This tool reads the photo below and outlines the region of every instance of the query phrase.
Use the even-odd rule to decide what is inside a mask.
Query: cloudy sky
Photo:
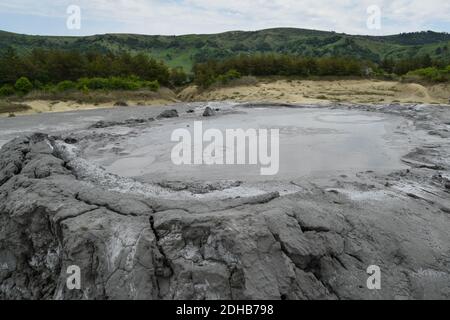
[[[53,35],[87,35],[103,33],[127,33],[176,35],[194,33],[214,33],[233,30],[255,30],[274,27],[295,27],[311,29],[328,30],[353,34],[390,34],[415,31],[429,30],[450,32],[450,0],[444,0],[67,0],[0,0],[0,30],[30,34]],[[68,29],[66,24],[68,18],[67,9],[71,5],[77,5],[81,11],[81,29]],[[376,4],[381,10],[381,29],[368,29],[367,24],[368,17],[367,8]]]

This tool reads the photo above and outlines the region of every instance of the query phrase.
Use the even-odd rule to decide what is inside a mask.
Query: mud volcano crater
[[[400,159],[414,145],[404,130],[411,130],[411,122],[397,116],[352,110],[342,110],[301,108],[272,108],[236,108],[234,113],[203,120],[200,137],[209,129],[219,130],[223,136],[223,164],[216,165],[196,164],[192,161],[185,165],[175,165],[171,159],[171,151],[177,143],[171,141],[171,133],[180,128],[184,128],[190,132],[189,140],[193,142],[196,137],[194,121],[203,119],[179,119],[145,128],[127,139],[112,140],[100,146],[96,141],[90,145],[86,143],[83,147],[84,152],[83,157],[112,173],[146,182],[156,182],[163,179],[176,180],[230,180],[235,179],[248,181],[277,180],[289,180],[295,178],[354,173],[369,170],[392,170],[405,168]],[[228,129],[256,130],[267,129],[279,129],[279,171],[269,177],[260,175],[260,165],[249,165],[249,138],[241,151],[246,155],[246,164],[237,164],[227,165],[225,160],[227,149],[225,133]],[[203,141],[203,149],[210,143]],[[194,158],[195,151],[193,147],[190,152]],[[268,140],[270,157],[270,136]]]
[[[3,145],[0,156],[0,299],[366,299],[394,298],[399,299],[450,298],[449,149],[450,109],[446,106],[401,105],[380,106],[333,105],[325,107],[313,106],[236,105],[218,103],[208,105],[219,110],[213,117],[203,118],[204,104],[174,106],[180,117],[158,117],[162,108],[121,108],[77,113],[77,117],[60,114],[0,120],[0,127],[4,137],[15,137],[23,128],[44,133],[23,135]],[[261,176],[257,165],[201,165],[175,166],[171,160],[171,133],[178,128],[193,130],[193,121],[202,121],[204,128],[226,129],[277,128],[280,132],[279,173],[273,176]],[[369,265],[378,265],[382,273],[382,290],[370,290],[366,285]],[[82,275],[81,290],[69,290],[66,285],[68,266],[79,265]]]

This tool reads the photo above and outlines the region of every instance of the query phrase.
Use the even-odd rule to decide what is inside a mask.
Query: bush
[[[230,70],[224,74],[220,75],[217,77],[217,81],[222,83],[223,84],[228,84],[230,81],[241,78],[241,74],[236,70],[234,69],[232,69]]]
[[[102,78],[97,77],[95,78],[83,78],[78,80],[77,85],[77,89],[83,90],[86,88],[92,90],[137,90],[143,87],[150,86],[153,88],[158,87],[159,89],[159,85],[157,81],[143,81],[136,77],[133,76],[125,78],[118,77]]]
[[[96,78],[83,78],[78,80],[77,85],[78,89],[84,88],[85,87],[92,90],[108,89],[108,79],[94,77]]]
[[[125,78],[115,77],[111,77],[108,82],[109,86],[109,89],[116,90],[136,90],[140,89],[143,85],[139,78],[135,77]]]
[[[44,86],[39,80],[35,80],[33,83],[33,87],[36,89],[41,90],[45,87]]]
[[[177,68],[171,69],[169,79],[170,84],[174,86],[181,86],[187,83],[188,82],[188,78],[186,74],[183,69],[184,68],[179,67]]]
[[[16,81],[15,86],[16,91],[17,91],[22,94],[26,94],[30,92],[33,88],[33,84],[29,81],[29,79],[25,77],[21,77]]]
[[[79,87],[79,89],[82,93],[86,95],[89,94],[89,88],[85,85],[81,86],[83,87]]]
[[[43,88],[43,90],[49,93],[54,94],[58,93],[57,87],[53,85],[49,84],[46,84]]]
[[[65,80],[67,81],[63,81],[57,84],[56,89],[56,90],[60,92],[65,91],[76,89],[76,83],[72,82],[74,81]]]
[[[409,79],[407,78],[419,77],[428,81],[437,82],[445,82],[450,81],[450,66],[446,67],[448,68],[443,69],[439,69],[435,67],[430,67],[411,71],[406,74],[406,78]]]
[[[6,84],[7,85],[3,85],[0,89],[0,97],[4,97],[13,95],[15,92],[14,87],[12,85]]]
[[[158,81],[156,80],[154,81],[146,81],[143,83],[143,87],[145,87],[155,92],[159,90],[160,89],[160,85]]]

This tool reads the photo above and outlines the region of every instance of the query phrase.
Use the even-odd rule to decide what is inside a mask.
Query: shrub
[[[4,97],[12,95],[15,93],[14,87],[12,85],[6,84],[0,88],[0,97]]]
[[[83,78],[78,80],[77,84],[77,88],[81,90],[85,88],[92,90],[137,90],[147,85],[147,83],[152,83],[153,88],[155,86],[154,82],[146,81],[142,81],[137,77],[132,76],[125,78],[118,77],[102,78]],[[159,89],[159,83],[158,86]]]
[[[141,88],[142,87],[142,83],[139,78],[135,77],[123,78],[117,77],[113,77],[109,79],[109,89],[116,90],[137,90]]]
[[[16,91],[17,91],[22,94],[26,94],[30,92],[33,88],[33,84],[29,81],[29,79],[25,77],[21,77],[16,81],[15,86]]]
[[[444,69],[439,69],[435,67],[430,67],[411,71],[406,74],[406,78],[410,78],[416,76],[417,76],[426,80],[434,82],[443,82],[450,81],[450,66]]]
[[[44,86],[41,81],[37,80],[35,80],[34,82],[33,80],[33,85],[35,89],[41,90],[45,87]]]
[[[145,87],[155,92],[159,90],[160,89],[160,85],[158,81],[156,80],[154,81],[146,81],[143,83],[143,87]]]
[[[72,82],[74,81],[65,80],[67,81],[63,81],[57,84],[56,89],[56,90],[60,92],[65,91],[76,89],[76,83]]]
[[[230,81],[241,78],[241,74],[236,70],[234,69],[232,69],[230,70],[224,74],[220,75],[217,77],[217,81],[221,82],[223,84],[228,84]]]
[[[77,86],[79,89],[85,87],[92,90],[108,89],[108,79],[95,77],[96,78],[83,78],[78,80]]]
[[[169,81],[171,85],[176,86],[181,86],[187,83],[188,82],[188,78],[186,74],[183,69],[184,68],[179,67],[177,68],[175,68],[171,69],[169,77]]]
[[[54,85],[48,84],[44,86],[43,90],[49,93],[54,94],[58,93],[58,92],[57,88]]]
[[[86,95],[89,94],[89,90],[87,86],[85,85],[84,85],[80,88],[79,89],[82,93]]]

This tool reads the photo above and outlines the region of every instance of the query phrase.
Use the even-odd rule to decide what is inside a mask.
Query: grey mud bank
[[[209,106],[220,109],[207,119],[202,117],[205,105],[175,105],[179,117],[173,112],[158,113],[166,109],[153,108],[98,110],[75,114],[41,115],[0,120],[3,142],[19,134],[22,128],[43,133],[27,133],[4,144],[0,153],[0,299],[432,299],[450,299],[450,108],[446,106],[402,105],[368,106],[339,104],[326,107],[255,105],[236,106],[219,104]],[[215,125],[250,114],[254,109],[285,112],[300,110],[319,112],[335,117],[347,112],[358,116],[352,120],[375,125],[372,139],[361,133],[381,155],[374,164],[361,157],[359,161],[343,167],[344,161],[336,161],[337,167],[322,174],[293,174],[295,167],[286,163],[287,173],[268,182],[240,175],[241,179],[229,175],[221,176],[214,170],[194,181],[195,172],[175,171],[173,177],[163,170],[165,162],[159,158],[167,149],[167,144],[156,141],[170,128],[191,123],[195,120],[214,121]],[[291,138],[305,135],[317,143],[345,143],[339,140],[328,141],[325,137],[357,137],[359,132],[348,122],[348,130],[338,127],[318,128],[315,121],[296,125],[279,117],[286,135],[286,148]],[[82,269],[81,290],[69,290],[66,285],[67,267],[77,265]],[[371,264],[381,267],[381,290],[370,290],[366,287],[367,269]],[[127,158],[143,171],[127,172],[126,166],[113,164]],[[367,118],[367,114],[386,119],[386,132]],[[352,148],[369,151],[357,138]],[[137,161],[140,155],[159,168]],[[310,167],[307,171],[324,172],[323,167]],[[310,159],[317,159],[319,150],[315,148]],[[307,149],[306,141],[293,140]],[[385,139],[389,146],[376,149]],[[334,158],[340,155],[335,149],[331,149]]]

